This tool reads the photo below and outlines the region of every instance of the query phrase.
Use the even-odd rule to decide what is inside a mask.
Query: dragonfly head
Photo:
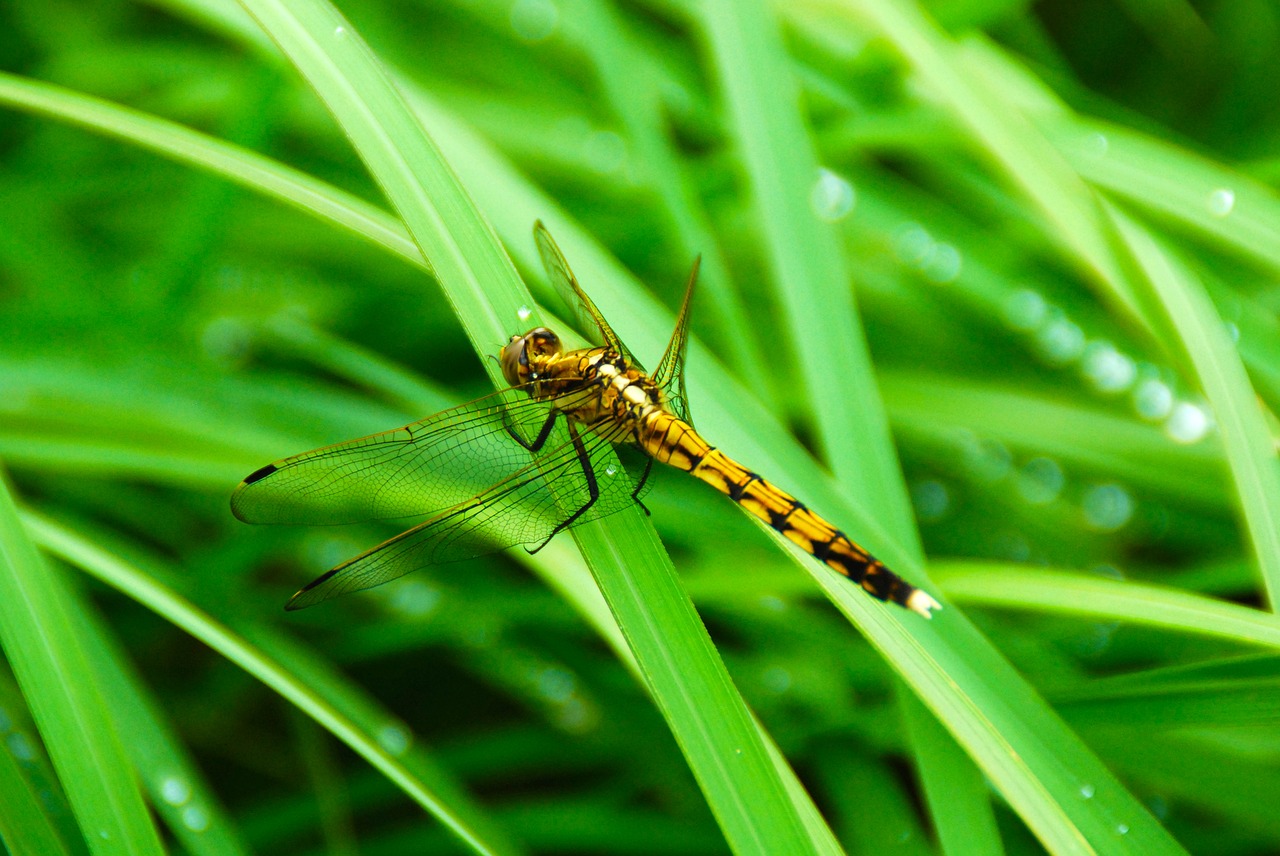
[[[540,380],[545,362],[550,358],[560,354],[562,349],[559,337],[547,327],[537,327],[522,336],[514,334],[508,343],[501,349],[500,360],[504,376],[508,383],[514,386],[520,386]]]

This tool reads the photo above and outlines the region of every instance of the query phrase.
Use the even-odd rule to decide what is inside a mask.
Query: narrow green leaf
[[[0,484],[0,643],[24,694],[92,854],[161,854],[163,849],[116,730],[68,611],[65,583],[39,556],[24,530],[8,490]]]
[[[1245,524],[1270,602],[1274,605],[1280,597],[1280,470],[1275,445],[1244,368],[1216,309],[1193,274],[1141,224],[1117,208],[1108,205],[1108,211],[1143,270],[1168,319],[1180,338],[1178,343],[1207,396],[1219,424]]]
[[[49,815],[47,805],[42,802],[37,787],[20,765],[17,753],[7,746],[0,754],[0,841],[10,853],[48,854],[54,856],[71,852],[59,834],[57,827]],[[12,741],[13,734],[5,734],[6,742]]]
[[[1215,637],[1246,644],[1280,648],[1280,617],[1263,612],[1166,587],[1063,572],[984,562],[939,562],[934,565],[936,577],[950,598],[977,604],[1085,616],[1098,619],[1119,620],[1194,635]]]
[[[772,292],[784,310],[803,379],[807,412],[814,414],[821,448],[844,489],[862,505],[877,508],[883,525],[919,553],[918,541],[874,378],[853,295],[849,270],[833,226],[820,219],[811,200],[820,177],[813,143],[800,119],[797,89],[776,23],[763,0],[711,0],[700,5],[703,25],[731,119],[734,141],[745,166],[756,229],[770,265]],[[832,395],[832,366],[840,366],[841,392]]]
[[[88,542],[67,528],[29,511],[23,518],[28,530],[44,549],[88,573],[140,603],[214,649],[277,692],[357,752],[454,833],[464,843],[478,853],[512,852],[509,848],[484,840],[461,818],[477,813],[468,806],[441,802],[434,789],[411,770],[402,756],[407,747],[402,732],[380,744],[377,734],[353,721],[347,712],[358,705],[345,697],[347,684],[314,664],[304,673],[303,657],[295,656],[287,668],[154,579],[112,554]],[[394,722],[392,717],[383,714],[378,717],[384,723]]]

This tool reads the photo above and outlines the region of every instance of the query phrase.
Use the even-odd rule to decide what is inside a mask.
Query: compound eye
[[[548,354],[554,354],[560,352],[560,341],[558,336],[553,332],[545,328],[533,331],[532,335],[533,343],[536,353],[543,355]]]

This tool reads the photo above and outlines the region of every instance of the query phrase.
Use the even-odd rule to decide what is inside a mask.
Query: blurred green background
[[[1179,852],[1262,854],[1280,851],[1279,625],[1267,610],[1280,574],[1274,406],[1280,401],[1279,11],[1270,3],[805,0],[799,3],[536,0],[342,3],[339,27],[311,0],[284,7],[334,42],[305,55],[260,0],[245,3],[271,34],[222,0],[15,0],[0,7],[0,454],[16,508],[0,508],[0,739],[0,832],[10,853],[258,853]],[[709,438],[800,497],[948,604],[931,624],[879,604],[779,547],[723,497],[676,473],[656,473],[651,519],[738,692],[681,606],[657,602],[642,622],[605,587],[611,615],[568,536],[532,558],[520,551],[421,572],[381,588],[286,616],[280,606],[302,583],[397,531],[389,526],[248,528],[230,517],[227,497],[243,475],[276,458],[394,426],[492,390],[491,354],[537,310],[514,284],[486,303],[460,295],[407,204],[396,201],[415,247],[384,196],[416,185],[380,170],[359,132],[383,127],[391,150],[412,151],[415,130],[389,124],[358,45],[392,74],[476,207],[427,175],[424,198],[472,273],[504,264],[474,224],[490,221],[549,319],[559,310],[537,267],[529,228],[546,218],[586,287],[643,362],[655,364],[692,258],[704,258],[689,377],[693,417]],[[757,735],[738,769],[732,727],[753,733],[745,700],[810,797]],[[639,547],[639,591],[668,565],[662,550]],[[597,576],[610,551],[583,545]],[[335,103],[371,103],[367,118]]]

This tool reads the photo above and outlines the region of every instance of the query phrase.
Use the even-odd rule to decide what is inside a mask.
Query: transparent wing
[[[533,442],[553,412],[549,402],[533,400],[515,388],[491,394],[402,427],[282,459],[249,475],[232,494],[231,507],[236,517],[248,523],[300,524],[336,524],[424,515],[451,508],[528,466],[531,452],[514,438],[518,435],[526,445]]]
[[[565,303],[578,314],[579,325],[585,328],[584,332],[590,333],[592,328],[599,333],[601,344],[624,356],[631,367],[642,368],[609,325],[600,312],[578,283],[563,254],[542,221],[538,220],[534,225],[534,237],[548,277]]]
[[[635,482],[620,465],[612,444],[622,439],[626,429],[610,425],[604,432],[568,439],[498,484],[324,574],[296,594],[287,605],[288,610],[302,609],[339,595],[374,587],[426,566],[472,558],[518,544],[541,545],[562,529],[617,512],[635,502]]]
[[[692,302],[700,266],[701,255],[695,259],[689,275],[683,300],[672,336],[652,378],[664,392],[670,409],[683,420],[692,424],[684,377],[684,367],[690,323]]]

